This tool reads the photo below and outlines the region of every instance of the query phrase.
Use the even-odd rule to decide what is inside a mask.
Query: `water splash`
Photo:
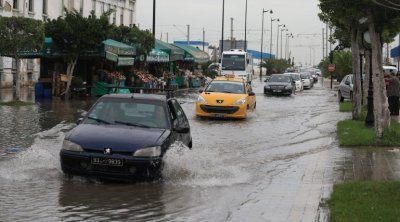
[[[72,128],[75,124],[69,124],[61,123],[46,131],[41,132],[35,135],[35,138],[33,144],[25,150],[17,153],[10,158],[0,162],[0,179],[22,181],[40,178],[39,179],[45,180],[52,177],[60,175],[61,171],[59,160],[59,152],[61,148],[62,141],[64,138],[64,132]]]
[[[240,183],[247,183],[250,179],[250,174],[240,167],[240,165],[232,165],[226,164],[230,161],[224,161],[218,149],[212,148],[197,147],[190,150],[190,149],[181,143],[174,143],[164,157],[164,162],[163,177],[167,183],[179,184],[187,186],[202,186],[206,187],[215,186],[228,186]]]

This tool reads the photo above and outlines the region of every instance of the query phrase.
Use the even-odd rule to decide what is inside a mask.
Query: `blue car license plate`
[[[92,157],[91,162],[93,164],[99,165],[116,166],[123,166],[123,160],[119,159],[110,158],[96,157]]]

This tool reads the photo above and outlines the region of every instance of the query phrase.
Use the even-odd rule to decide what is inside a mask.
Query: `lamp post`
[[[283,42],[282,39],[282,35],[283,37],[282,32],[284,31],[288,31],[288,29],[287,28],[283,28],[282,30],[281,28],[281,39],[280,54],[281,58],[283,58],[282,49]]]
[[[225,0],[223,0],[222,11],[222,33],[221,40],[220,55],[220,59],[222,56],[222,54],[224,46],[224,10]]]
[[[155,37],[155,24],[156,10],[156,0],[153,0],[153,23],[152,25],[153,31],[152,35],[153,33],[153,37]]]
[[[279,28],[281,27],[285,27],[285,24],[278,24],[277,27],[277,37],[276,52],[276,58],[279,58],[278,53],[279,55],[279,46],[278,48],[279,44]]]
[[[263,32],[264,22],[264,13],[269,12],[270,12],[271,15],[274,12],[270,9],[271,10],[264,10],[263,8],[262,13],[262,22],[261,37],[261,52],[260,57],[261,55],[260,64],[260,80],[262,80],[262,69],[263,53],[263,34],[264,30]]]
[[[289,38],[293,38],[293,34],[291,33],[286,33],[286,38],[285,53],[285,59],[287,59],[287,53],[290,53],[288,52],[289,50]],[[290,60],[290,56],[289,54],[289,58]]]
[[[246,0],[245,11],[245,41],[244,50],[247,51],[247,0]]]
[[[272,33],[273,35],[272,25],[273,21],[275,21],[279,22],[279,18],[273,19],[272,17],[271,19],[271,27],[270,42],[270,59],[272,56]]]
[[[369,83],[367,99],[367,115],[365,121],[365,126],[368,127],[372,127],[374,126],[374,122],[373,99],[373,91],[372,72],[372,52],[371,41],[369,31],[368,31],[363,34],[362,42],[363,46],[369,53],[369,58],[370,62],[369,67]]]

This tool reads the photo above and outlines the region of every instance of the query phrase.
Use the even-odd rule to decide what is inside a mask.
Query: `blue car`
[[[60,153],[60,158],[62,171],[68,175],[76,175],[91,176],[99,178],[121,180],[131,180],[139,178],[159,176],[162,168],[162,161],[163,157],[172,144],[178,140],[190,148],[192,147],[192,140],[189,122],[182,108],[177,100],[164,95],[146,94],[110,94],[100,97],[83,119],[79,121],[77,126],[66,134]]]

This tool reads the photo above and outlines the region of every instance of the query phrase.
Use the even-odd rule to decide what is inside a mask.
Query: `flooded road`
[[[334,183],[348,179],[357,179],[352,150],[339,148],[336,139],[336,123],[343,119],[349,118],[351,114],[338,112],[338,106],[334,91],[316,84],[314,88],[289,97],[267,97],[263,95],[263,82],[254,81],[254,89],[257,95],[257,109],[249,114],[247,120],[213,120],[197,118],[194,114],[194,105],[197,95],[192,93],[180,98],[191,125],[193,141],[193,150],[176,144],[166,155],[162,181],[130,183],[109,183],[77,177],[69,179],[64,176],[60,168],[59,153],[65,132],[71,129],[83,111],[89,108],[94,100],[74,101],[67,103],[57,100],[40,102],[35,105],[20,108],[0,106],[0,134],[0,221],[253,221],[327,221],[327,214],[324,200],[328,197]],[[391,157],[396,158],[397,152],[392,150],[385,153]],[[395,177],[393,173],[386,173],[386,178]],[[15,152],[9,148],[17,148]]]

